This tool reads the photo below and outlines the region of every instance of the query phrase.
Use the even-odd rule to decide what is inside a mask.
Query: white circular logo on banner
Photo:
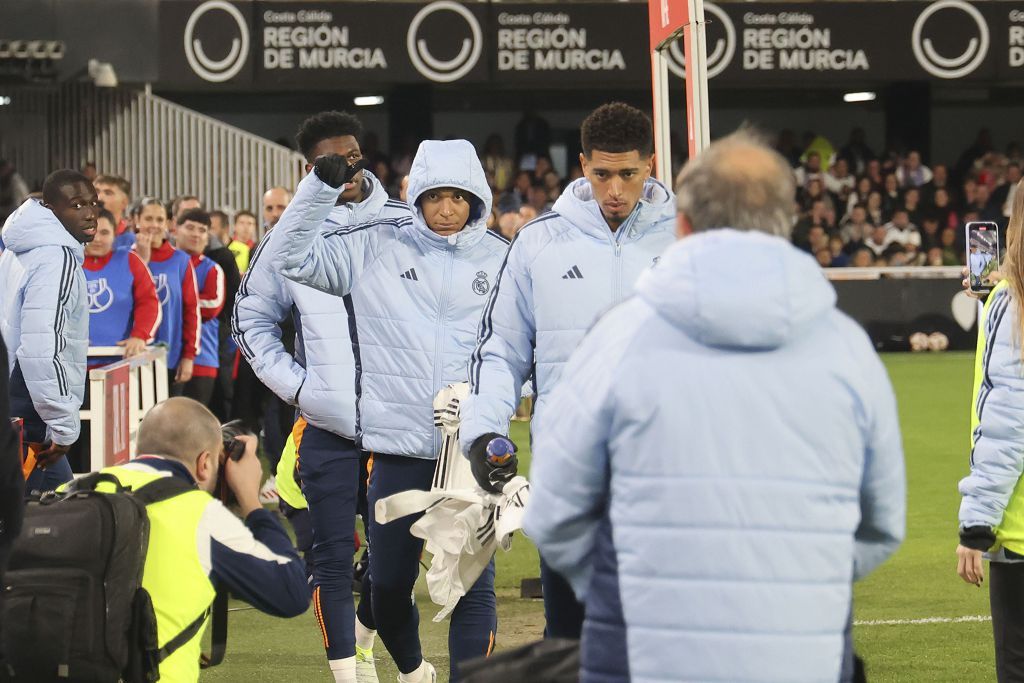
[[[981,13],[972,5],[962,0],[939,0],[926,8],[915,21],[912,34],[912,46],[915,57],[923,69],[937,78],[954,79],[968,75],[978,68],[986,57],[990,42],[989,28]],[[923,29],[929,18],[935,13],[944,9],[957,9],[967,14],[977,26],[980,35],[971,38],[965,51],[962,55],[952,58],[944,57],[937,52],[929,38],[922,38]]]
[[[206,81],[217,83],[227,81],[236,75],[244,67],[249,51],[249,30],[244,17],[235,6],[224,0],[208,0],[197,7],[188,19],[184,33],[184,45],[186,58],[193,71]],[[194,36],[196,26],[199,20],[209,12],[219,10],[227,13],[237,24],[239,36],[231,38],[231,47],[227,56],[220,60],[213,60],[206,55],[199,39]]]
[[[704,5],[705,12],[713,15],[724,27],[725,36],[717,40],[714,47],[707,56],[707,75],[709,79],[713,78],[718,75],[728,67],[735,53],[736,41],[735,27],[729,16],[719,7],[709,2]],[[685,79],[686,75],[685,64],[685,57],[682,38],[672,42],[668,48],[666,61],[669,69],[677,76]]]
[[[478,20],[464,5],[450,0],[439,0],[424,6],[414,17],[407,31],[407,47],[410,58],[417,71],[430,80],[443,83],[453,82],[463,77],[476,66],[482,52],[482,32]],[[445,61],[436,59],[430,52],[425,40],[418,37],[419,30],[424,20],[432,14],[441,11],[453,12],[463,18],[471,31],[471,38],[464,38],[459,52],[453,59]]]

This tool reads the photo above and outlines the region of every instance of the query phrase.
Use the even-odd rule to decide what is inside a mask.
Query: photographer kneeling
[[[303,562],[296,553],[288,536],[270,511],[265,511],[257,499],[263,471],[256,455],[256,437],[235,436],[246,444],[244,453],[237,461],[223,456],[222,429],[213,414],[201,404],[188,398],[171,398],[153,407],[138,427],[137,457],[128,463],[105,469],[124,485],[138,489],[159,477],[177,477],[196,486],[195,490],[149,506],[150,534],[143,584],[153,600],[160,648],[202,614],[215,598],[215,578],[236,596],[267,614],[291,618],[305,612],[311,599]],[[199,632],[160,664],[160,680],[176,683],[198,681],[203,627]],[[212,495],[222,470],[227,485],[236,498],[245,524]]]

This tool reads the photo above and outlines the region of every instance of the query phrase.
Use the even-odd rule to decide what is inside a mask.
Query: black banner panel
[[[917,333],[931,334],[937,332],[946,336],[950,350],[973,350],[976,344],[977,324],[977,302],[967,297],[959,279],[934,279],[884,278],[877,280],[831,282],[837,291],[837,307],[863,326],[878,351],[904,351],[910,349],[910,338]]]
[[[569,83],[594,86],[615,82],[637,81],[645,73],[650,80],[650,56],[646,31],[646,6],[640,14],[634,4],[590,4],[568,3],[557,5],[557,12],[535,3],[515,4],[500,3],[493,8],[488,43],[495,81],[503,83],[559,85]]]
[[[260,0],[163,0],[159,3],[160,87],[212,88],[241,85],[257,89],[352,89],[366,85],[416,83],[455,83],[550,87],[590,87],[648,84],[651,76],[646,2],[511,3],[501,2],[375,2]],[[907,2],[706,3],[708,72],[711,83],[738,86],[865,85],[903,81],[1024,82],[1024,2],[947,0]],[[669,69],[676,79],[686,77],[681,40],[668,49]]]

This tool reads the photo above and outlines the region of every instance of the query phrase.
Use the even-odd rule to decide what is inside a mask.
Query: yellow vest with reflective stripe
[[[197,537],[200,522],[207,506],[214,500],[206,491],[196,490],[147,506],[150,523],[150,537],[143,578],[143,586],[151,596],[157,621],[158,643],[160,647],[179,634],[207,609],[214,599],[215,590],[200,559]],[[160,664],[160,683],[195,683],[199,677],[199,662],[204,626],[199,633]],[[102,470],[117,477],[121,484],[136,489],[164,475],[116,466]],[[112,484],[103,483],[96,487],[98,491],[113,492]],[[211,559],[206,558],[207,567]]]

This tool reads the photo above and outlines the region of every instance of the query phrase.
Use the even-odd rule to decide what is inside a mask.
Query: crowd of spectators
[[[791,133],[780,134],[776,148],[791,161],[797,181],[800,216],[792,237],[795,244],[814,255],[823,267],[963,266],[965,257],[964,224],[974,221],[992,221],[1005,228],[1010,212],[1014,190],[1022,175],[1022,157],[1020,145],[1010,142],[1002,152],[996,149],[987,130],[980,131],[975,142],[958,156],[954,163],[938,162],[929,167],[918,150],[875,152],[866,142],[862,129],[853,130],[846,144],[836,151],[827,139],[810,135],[802,148],[794,144]]]
[[[875,151],[860,128],[852,130],[846,143],[837,149],[826,137],[807,132],[799,143],[793,131],[784,129],[776,138],[775,147],[791,164],[796,178],[799,218],[793,232],[794,243],[814,256],[823,267],[957,266],[965,262],[964,224],[973,221],[993,221],[1005,228],[1017,180],[1021,180],[1024,157],[1019,145],[1014,141],[997,150],[987,129],[979,132],[975,141],[955,158],[936,154],[941,160],[928,166],[919,149]],[[523,225],[548,210],[568,184],[583,175],[578,163],[568,158],[565,173],[559,173],[550,156],[551,132],[542,117],[525,117],[515,129],[511,151],[500,134],[490,135],[479,152],[495,198],[488,226],[510,240]],[[368,133],[362,150],[369,167],[395,199],[405,200],[406,178],[416,144],[402,144],[393,155],[383,152],[374,133]],[[238,233],[221,228],[221,238],[237,253],[239,269],[244,273],[248,253],[258,237],[254,215],[242,210]],[[23,199],[27,188],[10,164],[0,163],[0,204],[9,204],[10,211]],[[215,223],[226,223],[228,216],[218,210],[214,214]],[[85,174],[95,176],[95,165],[86,164]],[[170,216],[177,215],[177,207],[168,207]]]
[[[949,156],[928,166],[919,150],[876,152],[860,128],[852,130],[846,143],[837,149],[826,137],[805,132],[801,144],[790,130],[780,132],[774,146],[792,165],[797,182],[798,222],[792,235],[795,244],[813,255],[823,267],[963,266],[965,258],[964,225],[972,221],[992,221],[1005,228],[1016,183],[1021,178],[1024,161],[1019,144],[1010,141],[1003,150],[996,149],[987,130],[980,131],[974,143],[955,157]],[[495,198],[489,226],[511,240],[520,227],[550,208],[565,187],[582,174],[578,164],[569,158],[565,175],[558,173],[544,144],[524,145],[517,129],[515,152],[509,152],[501,135],[491,134],[479,152]],[[370,157],[370,167],[395,197],[404,200],[403,181],[409,155],[397,154],[392,158],[375,150]]]

